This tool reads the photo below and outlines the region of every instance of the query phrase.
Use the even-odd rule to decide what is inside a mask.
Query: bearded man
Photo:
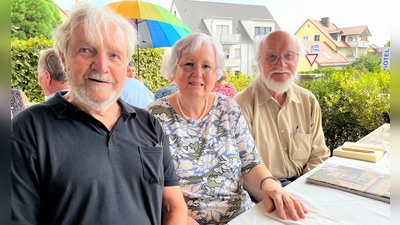
[[[70,88],[69,93],[58,92],[50,99],[43,103],[32,106],[12,118],[11,136],[11,224],[101,224],[105,225],[134,224],[146,225],[161,224],[187,224],[187,208],[179,185],[165,133],[155,117],[143,109],[128,104],[119,97],[126,81],[126,69],[137,44],[135,31],[132,25],[124,18],[107,8],[87,3],[77,3],[70,12],[68,19],[54,30],[53,36],[56,50],[60,57],[65,69]]]
[[[299,59],[304,56],[305,50],[304,46],[295,36],[284,30],[276,30],[263,37],[258,44],[255,54],[260,72],[258,78],[247,88],[234,97],[241,107],[260,154],[266,166],[271,172],[273,176],[279,178],[284,187],[288,184],[325,161],[331,153],[325,143],[320,106],[315,96],[309,91],[295,84],[294,81],[297,75],[297,70]],[[249,191],[256,200],[261,200],[254,191],[248,188]]]

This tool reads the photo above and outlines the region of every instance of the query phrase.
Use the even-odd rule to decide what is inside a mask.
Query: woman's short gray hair
[[[177,64],[179,60],[183,55],[192,53],[200,49],[202,44],[206,43],[211,44],[215,51],[216,67],[216,77],[218,81],[222,75],[222,71],[224,67],[225,59],[225,54],[223,50],[222,45],[210,36],[203,33],[192,33],[184,37],[177,42],[175,44],[172,48],[171,53],[171,57],[169,61],[168,66],[170,73],[175,76]]]
[[[137,36],[134,27],[124,18],[117,14],[109,8],[97,6],[89,3],[77,3],[72,9],[66,21],[53,30],[53,37],[57,51],[62,52],[65,56],[72,33],[76,27],[83,24],[86,37],[88,37],[90,41],[99,40],[103,44],[103,38],[108,38],[108,35],[101,36],[101,31],[104,30],[105,34],[109,34],[110,30],[109,31],[110,24],[117,24],[124,32],[127,43],[127,60],[130,60],[134,52],[137,42]]]

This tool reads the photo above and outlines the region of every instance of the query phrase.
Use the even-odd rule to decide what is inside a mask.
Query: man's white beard
[[[112,104],[116,102],[119,96],[115,89],[112,90],[108,98],[101,100],[97,100],[92,98],[90,92],[87,87],[85,82],[79,85],[76,80],[75,77],[67,73],[68,80],[71,85],[70,92],[74,94],[78,101],[84,106],[86,110],[102,111],[106,111]],[[93,73],[85,75],[84,78],[89,77],[113,83],[116,81],[111,78],[108,78],[106,75],[94,72]],[[95,87],[96,91],[101,92],[103,88],[101,87]]]
[[[292,71],[285,70],[280,72],[290,73],[290,78],[283,82],[278,82],[273,79],[272,80],[271,74],[279,72],[276,70],[269,72],[268,76],[268,80],[262,73],[261,76],[262,80],[265,86],[270,90],[279,94],[280,93],[285,93],[290,87],[294,82],[295,78],[291,72]]]

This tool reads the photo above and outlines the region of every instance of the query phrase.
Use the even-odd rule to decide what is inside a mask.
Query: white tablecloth
[[[314,184],[306,183],[306,178],[326,163],[334,163],[354,167],[390,173],[390,169],[386,166],[388,165],[386,154],[381,160],[376,163],[350,159],[339,157],[330,157],[327,161],[316,168],[285,187],[285,189],[305,203],[310,212],[305,219],[294,221],[290,219],[284,221],[280,219],[276,211],[269,213],[266,212],[266,208],[263,202],[261,202],[251,209],[231,221],[228,225],[244,225],[299,224],[320,224],[325,225],[342,224],[379,225],[390,224],[390,204],[380,201],[361,196],[335,189]],[[376,135],[379,131],[378,128],[375,133]],[[363,139],[359,141],[365,143]],[[371,138],[370,135],[365,137]]]

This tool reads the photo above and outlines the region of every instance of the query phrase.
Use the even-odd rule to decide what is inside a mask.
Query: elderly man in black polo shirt
[[[11,196],[11,216],[12,224],[134,224],[186,224],[187,210],[174,169],[167,141],[161,127],[155,118],[144,110],[130,105],[118,98],[126,80],[126,66],[133,53],[136,42],[134,29],[125,19],[108,10],[88,4],[77,4],[65,23],[56,29],[54,33],[55,47],[61,56],[71,89],[67,94],[58,93],[46,102],[31,107],[12,119],[11,138],[12,145],[11,179],[12,183]]]

